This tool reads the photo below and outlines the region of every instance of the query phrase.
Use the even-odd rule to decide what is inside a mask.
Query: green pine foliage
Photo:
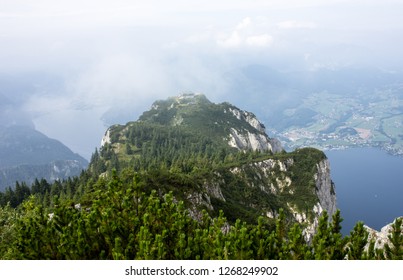
[[[45,205],[38,195],[32,195],[16,208],[7,205],[0,208],[0,259],[7,259],[122,259],[156,260],[160,259],[219,260],[233,259],[237,260],[264,259],[376,259],[377,255],[371,255],[365,250],[368,234],[364,229],[362,223],[358,223],[349,236],[341,237],[341,219],[339,211],[333,215],[332,221],[328,222],[328,216],[325,211],[319,221],[318,230],[312,242],[306,242],[300,224],[290,222],[281,209],[274,224],[268,223],[267,218],[260,216],[254,224],[244,222],[239,219],[234,223],[229,223],[222,210],[217,217],[212,218],[205,210],[200,218],[192,217],[182,201],[176,200],[172,192],[160,196],[155,189],[147,192],[144,179],[137,173],[126,172],[120,175],[114,171],[110,177],[100,178],[92,184],[91,191],[83,194],[81,204],[74,204],[72,199],[55,195],[51,200],[53,205]],[[402,240],[401,235],[401,220],[397,219],[389,238],[392,245],[386,249],[384,254],[387,259],[401,259]]]
[[[368,232],[364,229],[364,225],[363,222],[358,222],[355,226],[353,230],[351,231],[348,246],[348,252],[347,250],[349,260],[356,260],[367,259],[367,255],[365,251],[365,247],[368,241]]]
[[[396,219],[392,226],[392,230],[388,237],[390,244],[385,244],[385,254],[387,259],[395,260],[399,260],[403,259],[403,238],[402,229],[403,231],[402,222],[403,222],[402,218],[397,218],[399,219]]]

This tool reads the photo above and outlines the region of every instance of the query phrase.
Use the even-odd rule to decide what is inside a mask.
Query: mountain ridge
[[[122,171],[133,170],[147,177],[148,187],[163,193],[172,191],[181,200],[185,200],[190,211],[196,219],[204,209],[214,216],[222,209],[231,222],[239,218],[251,222],[261,215],[273,220],[282,208],[291,220],[296,220],[305,226],[304,235],[308,240],[312,237],[321,214],[326,210],[330,216],[336,212],[336,200],[335,187],[330,177],[329,163],[324,153],[312,148],[300,149],[290,153],[285,152],[277,139],[271,138],[265,133],[265,127],[254,114],[240,109],[226,102],[218,104],[212,103],[203,94],[184,94],[154,102],[150,110],[143,113],[137,121],[129,122],[125,125],[115,125],[108,128],[101,142],[101,150],[93,158],[90,165],[90,170],[98,170],[98,174],[107,174],[114,169]],[[173,184],[167,182],[165,178],[172,178]],[[153,170],[151,176],[149,170]]]

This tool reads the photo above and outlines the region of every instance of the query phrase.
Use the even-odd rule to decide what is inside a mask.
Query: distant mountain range
[[[72,151],[59,141],[50,138],[40,132],[29,126],[0,126],[0,192],[7,187],[13,187],[17,181],[31,184],[36,178],[40,179],[43,178],[49,181],[52,181],[78,175],[88,164],[87,160]]]

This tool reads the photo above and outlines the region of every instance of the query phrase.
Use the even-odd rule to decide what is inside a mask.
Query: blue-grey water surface
[[[385,225],[391,222],[398,216],[403,216],[403,157],[395,156],[390,155],[383,151],[375,148],[356,148],[352,149],[325,151],[330,162],[332,179],[336,185],[337,205],[344,219],[342,232],[348,235],[358,220],[362,221],[367,225],[379,231]]]

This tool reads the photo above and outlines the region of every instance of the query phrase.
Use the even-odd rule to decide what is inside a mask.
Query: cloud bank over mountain
[[[22,0],[3,0],[0,15],[0,82],[0,92],[3,122],[9,124],[15,122],[33,123],[41,131],[51,137],[61,140],[75,151],[89,158],[106,126],[115,122],[135,119],[154,100],[186,91],[204,92],[214,101],[231,100],[231,81],[228,77],[228,73],[245,66],[256,64],[266,65],[279,71],[315,71],[319,69],[335,69],[345,67],[375,67],[390,71],[401,71],[403,39],[400,35],[403,29],[400,12],[403,7],[402,1],[354,1],[334,0],[325,2],[316,0],[304,1],[181,1],[177,0],[166,2],[157,1],[99,0],[81,1],[75,0],[54,2],[49,0],[28,1]],[[79,143],[75,135],[82,135]]]

